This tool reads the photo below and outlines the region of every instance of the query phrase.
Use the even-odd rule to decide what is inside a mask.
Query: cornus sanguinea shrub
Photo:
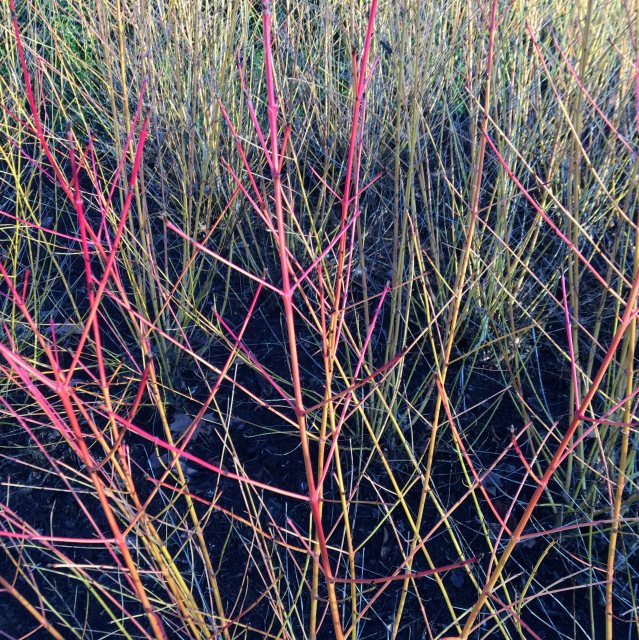
[[[0,635],[9,638],[297,639],[626,638],[637,636],[637,395],[635,351],[639,272],[637,194],[639,74],[636,9],[629,4],[457,2],[157,2],[8,2],[2,4],[0,228]]]

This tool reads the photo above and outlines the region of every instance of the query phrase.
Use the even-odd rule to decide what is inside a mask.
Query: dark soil
[[[88,522],[59,479],[51,473],[18,424],[2,424],[0,472],[5,488],[4,502],[37,530],[68,537],[93,535]],[[566,552],[580,554],[579,541],[568,533],[548,552],[527,592],[533,598],[522,613],[523,637],[582,639],[590,638],[589,574],[576,571]],[[297,437],[282,432],[273,415],[247,398],[235,400],[236,413],[229,424],[237,456],[250,477],[292,491],[305,492],[304,471]],[[32,574],[52,608],[75,621],[81,638],[107,638],[112,627],[83,586],[56,569],[51,557],[28,548],[21,550],[19,542],[5,538],[0,573],[37,607],[26,579],[16,577],[10,559],[43,569],[42,574]],[[245,593],[244,607],[258,603],[242,620],[256,629],[266,629],[272,614],[264,600],[258,560],[246,576],[247,554],[239,525],[229,534],[229,518],[216,511],[205,530],[214,561],[218,550],[225,550],[218,581],[229,606],[241,591]],[[490,429],[478,428],[483,418],[481,401],[500,389],[495,370],[477,368],[476,382],[467,386],[465,404],[473,408],[462,415],[469,427],[459,424],[474,452],[482,452],[476,466],[487,468],[509,444],[511,423],[518,421],[517,410],[507,394],[490,416]],[[432,576],[419,581],[419,598],[410,590],[400,638],[427,638],[420,603],[425,606],[431,631],[438,634],[451,618]],[[384,487],[387,478],[380,462],[374,461],[366,472],[371,484],[362,483],[352,514],[354,540],[361,540],[381,522],[380,496],[371,483]],[[393,572],[403,562],[389,526],[384,524],[368,542],[361,559],[361,577],[373,578]],[[452,506],[465,492],[464,481],[449,434],[443,434],[432,478],[444,506]],[[489,563],[488,547],[471,501],[467,499],[450,520],[465,542],[467,556],[478,556],[472,570],[481,582]],[[243,516],[244,502],[237,483],[197,469],[190,478],[191,491],[205,502],[221,491],[220,507]],[[359,627],[358,638],[385,638],[401,592],[401,581],[391,583]],[[506,511],[524,476],[517,456],[510,452],[494,470],[492,491],[495,506]],[[522,589],[550,540],[550,535],[520,544],[509,565],[513,592]],[[0,630],[4,638],[20,638],[34,628],[34,621],[10,595],[0,592]],[[289,518],[302,533],[308,530],[308,507],[274,494],[263,496],[270,515],[263,519],[283,526]],[[115,578],[98,568],[113,562],[101,546],[62,547],[70,560],[86,566],[90,578],[106,585]],[[137,467],[137,481],[142,498],[151,488],[153,448],[146,440],[130,434],[126,439]],[[441,576],[458,610],[471,606],[478,595],[467,577],[457,569]],[[220,463],[224,433],[215,429],[196,440],[189,450],[206,461]],[[551,411],[560,411],[566,400],[555,390],[563,388],[567,381],[550,366],[544,373]],[[460,561],[447,535],[439,534],[428,547],[439,566]],[[193,404],[169,407],[169,414],[185,410],[195,414],[205,390],[201,380],[183,370],[178,373],[193,393]],[[280,317],[274,316],[245,342],[262,358],[270,356],[264,326],[280,326]],[[399,478],[408,464],[405,453],[389,438],[383,447]],[[237,381],[269,402],[268,391],[249,368],[239,370]],[[549,507],[539,507],[530,531],[555,527],[559,515]],[[325,515],[328,530],[340,513],[336,488],[329,480],[326,491],[327,505]],[[136,424],[161,437],[157,415],[147,406],[136,415]],[[204,567],[190,563],[178,540],[169,545],[179,565],[197,575]],[[430,432],[425,425],[414,425],[412,439],[418,456],[427,448]],[[594,587],[594,628],[604,633],[602,587]],[[51,440],[48,450],[61,463],[78,464],[62,444]],[[519,518],[534,487],[529,480],[520,494],[509,524]],[[476,639],[504,637],[489,619]],[[630,621],[617,619],[617,637],[634,637]],[[345,433],[355,447],[369,447],[361,433]],[[415,513],[420,496],[417,486],[405,498]],[[439,517],[430,507],[422,531],[438,523]],[[398,512],[394,514],[396,530],[408,533],[408,524]],[[101,528],[108,530],[97,503],[91,511]],[[149,507],[150,514],[162,511],[162,491]],[[602,563],[606,552],[604,541],[594,540],[601,548],[594,552]],[[417,555],[413,570],[428,569],[423,556]],[[51,637],[42,629],[28,636],[37,640]],[[298,587],[299,573],[291,568],[291,587]],[[554,585],[553,597],[542,594],[542,586]],[[128,611],[141,613],[135,603],[125,602]],[[331,638],[327,620],[320,638]],[[169,635],[176,640],[189,637],[175,630]],[[507,623],[511,637],[518,637],[514,623]],[[498,527],[496,520],[487,526],[494,535]],[[261,637],[255,631],[245,637]],[[203,514],[206,504],[197,505]]]
[[[569,531],[522,541],[510,561],[507,574],[513,595],[525,589],[529,599],[521,615],[521,631],[510,618],[499,631],[490,617],[472,639],[525,638],[591,640],[591,627],[602,638],[604,626],[603,585],[588,586],[601,578],[607,551],[606,539],[593,535],[592,557],[596,570],[587,570],[582,538]],[[0,476],[3,488],[2,503],[14,511],[35,530],[65,537],[91,537],[95,534],[86,517],[20,425],[4,419],[0,424]],[[219,406],[233,410],[228,426],[237,458],[250,478],[301,494],[307,490],[298,437],[269,410],[226,383],[215,398]],[[41,607],[28,582],[35,580],[50,609],[73,621],[79,637],[93,640],[113,638],[113,625],[83,584],[55,565],[60,560],[9,537],[0,538],[0,574],[37,608]],[[450,370],[448,386],[460,417],[459,429],[473,454],[476,469],[487,470],[510,443],[511,426],[524,424],[520,411],[500,376],[500,366],[489,358],[476,360],[472,376],[462,380],[459,365]],[[221,562],[217,577],[225,606],[233,608],[243,594],[233,613],[247,612],[241,622],[256,630],[268,630],[274,617],[265,597],[265,567],[255,549],[250,555],[245,544],[249,531],[219,510],[210,517],[204,533],[214,563]],[[374,531],[358,558],[359,578],[373,579],[394,573],[403,560],[394,532],[410,537],[409,524],[397,508],[392,514],[393,526],[381,523],[388,478],[378,456],[373,456],[350,511],[353,538],[358,544]],[[425,615],[432,635],[443,632],[451,616],[434,577],[428,576],[409,587],[400,640],[428,638]],[[284,342],[280,304],[266,293],[243,343],[282,380],[290,379],[281,346]],[[535,380],[543,394],[522,389],[535,411],[548,413],[565,427],[569,370],[550,353],[541,350]],[[482,585],[491,560],[486,535],[495,539],[499,528],[497,517],[482,526],[471,499],[466,499],[448,520],[463,542],[465,557],[476,557],[471,570]],[[521,516],[534,487],[512,449],[492,471],[489,492],[504,517],[523,483],[508,524],[512,525]],[[185,412],[194,416],[208,392],[208,384],[194,363],[176,354],[169,384],[179,392],[167,398],[168,419]],[[444,509],[452,508],[466,492],[465,481],[449,429],[441,429],[432,479]],[[215,495],[219,508],[245,517],[245,500],[237,483],[193,466],[189,484],[201,516]],[[401,595],[402,581],[393,581],[358,625],[358,640],[385,640]],[[90,581],[118,590],[118,577],[104,568],[114,563],[101,545],[59,545],[69,561],[83,566]],[[261,527],[270,532],[290,521],[301,534],[309,531],[308,505],[265,492]],[[149,441],[130,433],[126,437],[141,499],[149,495],[153,484],[155,450]],[[10,594],[0,591],[0,638],[22,638],[35,627],[34,620]],[[188,450],[207,462],[236,470],[225,446],[226,434],[219,426],[195,440]],[[440,576],[458,613],[476,602],[477,591],[464,571],[457,569]],[[300,324],[300,344],[311,345],[300,354],[309,404],[322,397],[322,379],[316,368],[312,338]],[[118,306],[106,300],[103,312],[118,330],[104,335],[104,348],[127,358],[122,341],[133,351],[135,342],[122,321]],[[529,526],[529,533],[588,520],[589,514],[561,512],[543,501]],[[325,528],[339,541],[342,533],[338,489],[329,474],[325,489]],[[442,526],[426,545],[437,566],[459,563],[459,554]],[[238,367],[235,381],[272,407],[277,402],[270,387],[248,366]],[[61,465],[76,467],[79,461],[47,426],[42,415],[43,426],[37,428],[49,454]],[[381,444],[397,478],[409,478],[411,468],[405,452],[389,431]],[[174,535],[167,541],[177,563],[187,576],[201,576],[205,568],[185,550],[181,540]],[[358,425],[348,425],[341,442],[365,461],[374,444]],[[202,357],[220,367],[228,352],[195,331],[187,337]],[[235,301],[224,320],[237,331],[252,292],[239,282],[231,289]],[[417,459],[425,455],[431,435],[429,425],[417,422],[405,434]],[[135,415],[135,425],[163,438],[157,414],[148,403]],[[77,300],[84,298],[82,264],[77,256],[68,259],[66,275],[76,288]],[[637,627],[620,613],[615,622],[617,638],[633,638]],[[160,515],[172,493],[161,489],[149,506],[148,514]],[[98,527],[109,530],[98,503],[82,495]],[[427,532],[442,520],[429,501],[421,531]],[[63,288],[51,287],[59,314],[71,307]],[[422,489],[417,484],[405,495],[411,513],[416,514]],[[300,573],[291,561],[285,577],[293,594],[299,587]],[[415,363],[410,355],[407,362],[426,380],[432,373],[427,363]],[[378,592],[375,584],[361,588],[361,605]],[[138,603],[124,600],[123,605],[145,623]],[[212,288],[207,303],[224,292],[225,274],[220,275],[219,289]],[[429,569],[423,554],[416,554],[413,571]],[[295,638],[302,638],[304,621],[292,620]],[[187,631],[169,630],[171,640],[188,640]],[[329,619],[324,620],[319,640],[331,638]],[[7,400],[16,407],[25,406],[27,399],[17,394]],[[385,345],[381,334],[373,341],[380,359]],[[51,637],[41,628],[28,636],[34,640]],[[550,490],[560,504],[564,488],[552,485]],[[620,600],[628,600],[627,585],[619,583]],[[24,577],[16,575],[15,564],[31,569]],[[73,350],[73,334],[59,348]],[[484,498],[477,494],[484,514],[491,515]],[[133,638],[141,636],[132,624],[127,626]],[[263,637],[256,631],[248,631],[246,639]],[[325,609],[326,593],[321,593],[320,610]],[[472,344],[460,341],[460,354]],[[492,600],[495,610],[508,605]],[[331,564],[343,567],[335,555]]]

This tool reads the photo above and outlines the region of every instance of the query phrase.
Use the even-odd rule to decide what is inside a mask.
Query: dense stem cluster
[[[0,7],[0,107],[0,634],[57,638],[310,640],[530,638],[623,639],[639,634],[637,370],[639,79],[637,8],[547,0],[536,2],[288,2],[284,0],[184,2],[11,0]]]

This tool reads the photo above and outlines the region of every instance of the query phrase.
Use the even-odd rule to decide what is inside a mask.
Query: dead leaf
[[[175,413],[169,427],[172,434],[175,438],[180,438],[186,433],[193,423],[193,418],[185,413]],[[210,436],[214,423],[214,415],[211,413],[205,413],[193,431],[191,440],[194,440],[201,435]]]
[[[492,471],[486,475],[482,482],[482,484],[486,491],[493,497],[502,492],[503,488],[503,482],[501,478],[495,471]]]

